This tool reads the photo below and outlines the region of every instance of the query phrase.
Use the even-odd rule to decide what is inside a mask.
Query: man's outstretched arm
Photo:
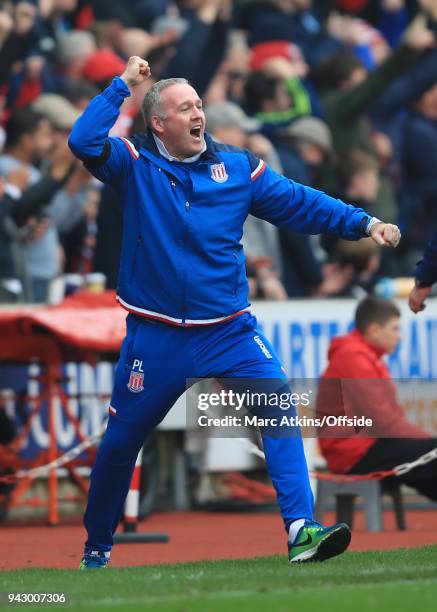
[[[409,307],[415,314],[425,309],[425,302],[431,293],[433,284],[437,282],[437,231],[433,237],[427,245],[424,254],[423,259],[418,263],[415,274],[415,286],[411,292],[409,298]]]
[[[364,210],[345,203],[313,188],[302,185],[275,173],[266,164],[249,153],[248,155],[251,168],[252,190],[252,203],[251,214],[280,227],[285,227],[298,232],[313,234],[319,234],[323,233],[351,240],[356,240],[370,235],[376,243],[382,246],[396,247],[400,239],[400,232],[397,226],[385,223],[367,214]]]
[[[120,108],[126,97],[130,96],[130,88],[134,87],[150,77],[150,69],[145,59],[134,56],[129,59],[124,72],[120,77],[115,77],[109,87],[91,101],[84,112],[75,123],[69,138],[69,145],[75,156],[82,160],[90,171],[98,178],[103,181],[108,181],[120,175],[125,168],[132,151],[127,142],[117,138],[108,138],[109,131],[115,123],[120,113]]]

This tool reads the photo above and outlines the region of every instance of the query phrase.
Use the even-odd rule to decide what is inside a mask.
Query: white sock
[[[87,554],[93,556],[99,556],[103,553],[101,552],[103,551],[91,550],[83,554]],[[108,560],[110,557],[111,552],[109,551],[105,552],[103,552],[104,555]]]
[[[305,522],[304,518],[293,521],[290,525],[289,530],[289,536],[288,540],[292,543],[295,540],[299,530],[303,526]]]

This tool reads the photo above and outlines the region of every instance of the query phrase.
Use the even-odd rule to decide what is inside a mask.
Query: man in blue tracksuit
[[[116,372],[108,426],[95,462],[84,521],[88,534],[81,569],[107,567],[114,532],[121,516],[135,461],[144,440],[160,422],[186,387],[186,379],[201,378],[243,379],[276,381],[274,391],[278,393],[288,389],[280,361],[250,313],[244,257],[240,241],[244,221],[249,213],[277,225],[312,234],[323,232],[355,240],[370,234],[381,245],[396,246],[400,237],[398,228],[370,217],[363,211],[278,175],[250,153],[214,142],[206,133],[202,104],[195,90],[183,79],[168,79],[155,83],[141,104],[148,132],[128,139],[107,137],[118,116],[120,107],[132,88],[151,76],[147,62],[139,57],[131,57],[121,78],[116,77],[105,91],[93,99],[74,127],[69,140],[72,151],[98,179],[116,185],[124,211],[124,230],[117,299],[128,312],[127,331]],[[313,502],[301,437],[294,430],[276,435],[270,428],[262,431],[267,468],[275,488],[288,537],[290,561],[322,560],[343,552],[350,542],[350,529],[342,523],[326,529],[312,520]]]
[[[425,302],[431,293],[433,284],[437,283],[437,231],[427,245],[422,260],[417,265],[415,275],[415,285],[410,294],[409,299],[409,305],[411,310],[416,314],[426,308]]]

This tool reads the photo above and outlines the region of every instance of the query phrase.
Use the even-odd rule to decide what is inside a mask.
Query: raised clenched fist
[[[399,243],[401,236],[400,230],[397,226],[392,224],[387,224],[379,221],[373,225],[370,230],[370,236],[379,246],[397,247]]]
[[[134,87],[143,83],[147,79],[151,76],[151,71],[149,65],[147,61],[138,56],[130,57],[126,66],[125,70],[121,76],[124,81],[128,87]]]

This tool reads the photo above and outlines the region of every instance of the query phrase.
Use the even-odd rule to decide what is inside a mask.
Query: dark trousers
[[[377,441],[349,472],[351,474],[363,474],[375,471],[391,469],[400,464],[413,461],[437,447],[437,438],[419,439],[400,438],[386,439],[382,438]],[[423,465],[419,466],[407,473],[393,478],[395,481],[403,483],[415,489],[421,494],[433,501],[437,501],[437,459]]]

